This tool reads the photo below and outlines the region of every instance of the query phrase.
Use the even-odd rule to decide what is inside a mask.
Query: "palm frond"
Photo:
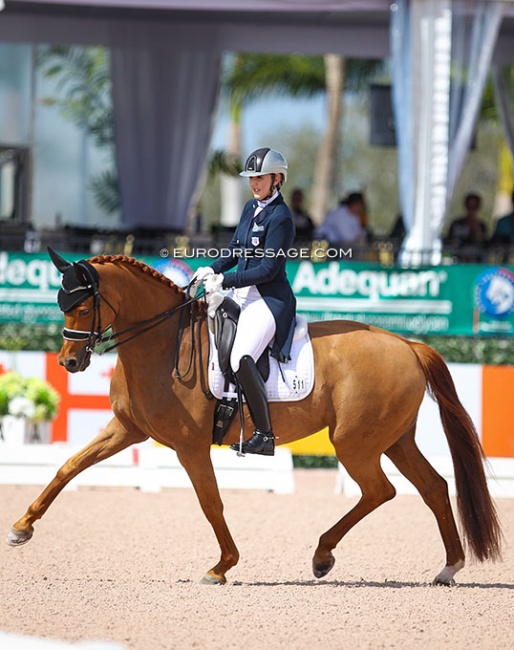
[[[121,199],[118,176],[114,168],[110,168],[101,172],[92,179],[91,186],[97,205],[107,212],[109,215],[121,209]]]
[[[221,150],[214,151],[209,160],[208,169],[208,175],[209,179],[214,178],[217,174],[222,173],[231,176],[237,176],[241,169],[241,161],[239,157]]]

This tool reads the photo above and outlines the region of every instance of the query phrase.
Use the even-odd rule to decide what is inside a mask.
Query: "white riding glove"
[[[199,267],[195,272],[191,280],[191,285],[190,292],[193,298],[195,297],[203,283],[205,279],[209,277],[210,275],[214,275],[214,270],[210,267]]]
[[[224,277],[220,272],[219,274],[211,274],[207,276],[204,280],[204,289],[207,295],[217,292],[221,289]]]

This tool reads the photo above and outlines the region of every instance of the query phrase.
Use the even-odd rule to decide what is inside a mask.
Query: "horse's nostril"
[[[67,360],[66,358],[64,365],[67,370],[72,370],[76,369],[77,365],[77,360],[73,358],[68,358]]]

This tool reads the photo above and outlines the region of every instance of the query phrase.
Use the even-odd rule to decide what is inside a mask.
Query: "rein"
[[[173,309],[167,310],[145,320],[135,324],[117,333],[106,336],[96,333],[97,337],[93,347],[101,343],[105,343],[116,340],[117,342],[103,350],[100,354],[104,354],[113,350],[121,345],[130,341],[136,338],[161,324],[179,312],[184,312],[182,310],[195,302],[199,299],[195,297],[188,299]],[[133,332],[133,334],[120,341],[119,337]]]

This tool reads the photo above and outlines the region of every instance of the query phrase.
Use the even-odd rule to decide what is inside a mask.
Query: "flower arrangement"
[[[37,424],[46,421],[50,421],[56,416],[60,399],[59,395],[47,381],[34,377],[24,377],[14,371],[10,371],[0,375],[0,416],[9,415],[27,419]]]

